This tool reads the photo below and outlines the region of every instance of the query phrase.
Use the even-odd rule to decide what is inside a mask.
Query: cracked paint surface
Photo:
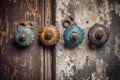
[[[118,36],[113,40],[114,36],[115,35],[110,35],[110,39],[108,41],[103,47],[99,48],[98,48],[94,46],[89,46],[88,43],[89,42],[87,36],[88,30],[96,23],[98,23],[104,25],[111,31],[113,30],[109,27],[115,27],[111,25],[115,23],[112,20],[113,17],[111,12],[114,11],[116,15],[120,16],[120,6],[119,2],[115,1],[110,3],[110,0],[56,0],[56,6],[57,4],[56,11],[56,25],[61,33],[61,38],[59,42],[56,47],[56,80],[110,80],[115,80],[115,77],[110,75],[109,73],[112,73],[108,70],[112,68],[110,66],[111,56],[117,55],[119,58],[119,41],[120,41]],[[84,29],[85,34],[85,38],[83,42],[78,47],[71,49],[64,47],[64,43],[63,38],[64,29],[62,25],[62,21],[64,20],[66,16],[70,16],[68,15],[74,16],[77,24],[79,26],[83,29]],[[112,47],[109,46],[112,46],[111,41],[116,41],[115,42],[115,48],[113,54],[111,51]],[[117,34],[120,32],[117,32],[113,34]],[[114,61],[113,64],[115,64]],[[117,25],[116,22],[115,24]],[[114,33],[109,33],[112,34]],[[114,55],[111,55],[112,54]],[[113,67],[114,69],[114,66]]]

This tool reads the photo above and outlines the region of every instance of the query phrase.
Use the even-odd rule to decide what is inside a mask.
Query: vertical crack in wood
[[[50,49],[50,47],[45,47],[45,80],[52,80],[52,53]],[[52,17],[52,10],[51,12],[52,8],[51,6],[52,4],[51,5],[52,0],[45,0],[45,4],[44,2],[45,8],[44,6],[45,10],[45,11],[44,15],[45,13],[44,17],[45,21],[44,24],[47,25],[51,25],[52,24],[52,20],[51,15]]]

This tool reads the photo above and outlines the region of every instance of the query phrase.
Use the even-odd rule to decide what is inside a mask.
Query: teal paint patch
[[[84,37],[84,32],[79,26],[73,25],[71,26],[70,26],[67,28],[66,29],[64,32],[64,33],[63,37],[66,45],[74,47],[78,45],[83,41]],[[79,37],[76,41],[72,41],[70,37],[72,32],[74,32],[78,33]]]
[[[30,28],[24,27],[20,27],[20,29],[19,27],[15,33],[15,36],[14,37],[16,42],[21,46],[26,46],[30,45],[33,41],[34,37],[34,33],[33,32]],[[22,42],[21,42],[19,38],[22,33],[25,33],[27,36],[26,40]]]

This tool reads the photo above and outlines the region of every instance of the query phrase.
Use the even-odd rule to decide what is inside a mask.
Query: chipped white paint
[[[87,67],[96,66],[96,72],[92,72],[91,75],[86,78],[85,78],[81,76],[81,79],[76,79],[79,80],[88,80],[91,76],[92,80],[106,80],[110,79],[106,76],[106,69],[107,63],[105,63],[105,62],[99,54],[98,54],[98,50],[93,47],[92,49],[88,48],[88,41],[87,34],[89,29],[96,23],[102,24],[109,28],[111,23],[111,17],[110,12],[113,10],[115,10],[116,13],[120,15],[120,5],[116,5],[114,8],[113,5],[109,5],[107,0],[102,0],[104,1],[102,5],[98,7],[97,3],[96,5],[96,0],[56,0],[57,7],[56,8],[56,25],[57,25],[59,30],[61,33],[61,38],[59,42],[56,47],[56,67],[56,80],[74,80],[73,77],[73,76],[75,77],[77,76],[74,76],[78,70],[83,70],[87,62]],[[69,49],[64,47],[63,35],[64,29],[62,26],[62,22],[66,16],[71,15],[75,16],[75,21],[76,21],[78,26],[80,26],[83,30],[84,28],[85,34],[85,38],[83,42],[77,47],[73,49]],[[103,55],[108,55],[110,52],[110,48],[108,47],[106,48],[105,49],[106,53]],[[73,10],[69,11],[67,10],[70,9],[73,8]],[[93,62],[96,64],[91,64],[91,62]],[[71,8],[69,8],[70,6],[68,5],[72,5]],[[89,21],[89,23],[86,23],[86,21]],[[101,55],[102,53],[103,52],[99,52]],[[75,67],[76,69],[72,68]],[[115,4],[117,4],[116,2]],[[117,38],[116,40],[118,40]],[[117,48],[116,50],[118,50]],[[87,61],[88,59],[88,63]]]

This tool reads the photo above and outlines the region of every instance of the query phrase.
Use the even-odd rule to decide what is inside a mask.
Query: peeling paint
[[[88,47],[88,41],[89,43],[87,36],[88,30],[96,23],[98,23],[104,25],[109,29],[110,29],[111,21],[112,18],[110,12],[114,10],[115,10],[115,13],[119,15],[120,13],[120,6],[116,1],[115,4],[110,4],[108,0],[99,0],[101,2],[96,2],[97,0],[60,0],[56,0],[57,7],[56,8],[56,25],[58,26],[59,30],[61,33],[61,38],[59,42],[56,47],[56,77],[57,75],[56,80],[95,80],[108,80],[109,78],[106,74],[106,68],[108,65],[103,56],[109,56],[110,52],[110,47],[104,47],[105,51],[103,53],[102,49],[100,50],[93,46],[92,47]],[[68,49],[64,47],[64,43],[63,38],[64,29],[62,26],[62,22],[66,16],[70,16],[69,15],[75,16],[75,20],[77,23],[77,25],[84,29],[85,35],[86,36],[83,42],[77,47],[73,49]],[[67,60],[74,59],[69,65],[69,66],[73,64],[76,69],[73,72],[73,68],[71,68],[67,67],[69,69],[66,69],[67,64],[66,62],[66,58]],[[119,50],[118,44],[119,46],[119,40],[117,36],[116,38],[116,44],[117,44],[115,48],[117,53],[119,52],[118,48]],[[71,70],[73,74],[67,74],[66,72]],[[107,45],[108,44],[104,45],[107,46]]]

